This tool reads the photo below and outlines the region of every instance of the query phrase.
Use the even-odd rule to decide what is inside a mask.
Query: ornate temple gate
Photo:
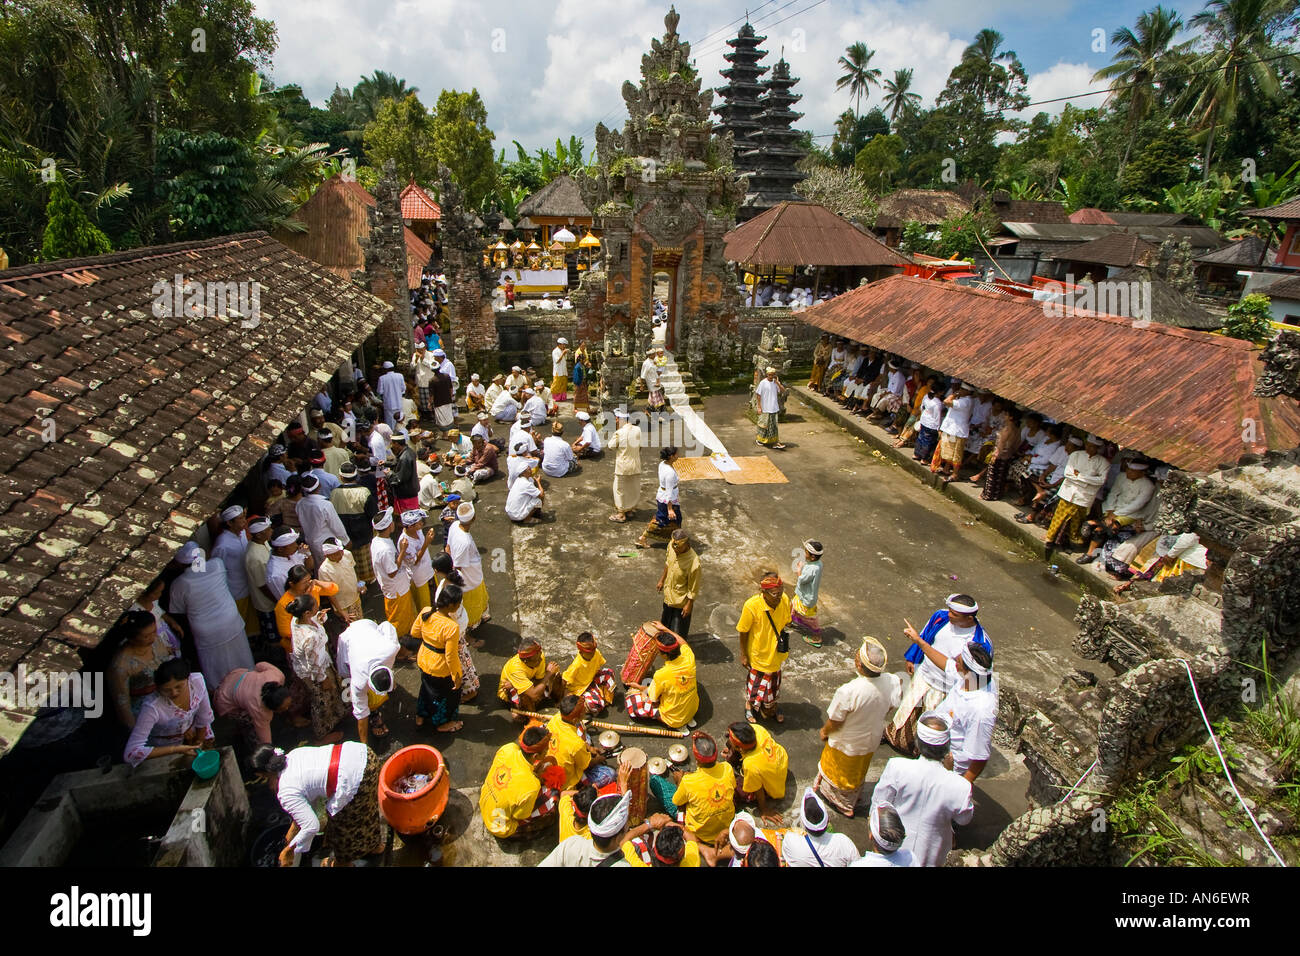
[[[682,284],[680,277],[683,249],[671,248],[654,248],[652,255],[652,266],[655,274],[666,273],[669,278],[669,288],[665,304],[667,308],[667,324],[665,334],[665,348],[670,352],[675,352],[680,334],[678,323],[682,314],[681,301]]]

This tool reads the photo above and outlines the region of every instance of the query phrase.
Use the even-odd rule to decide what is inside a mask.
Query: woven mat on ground
[[[740,471],[723,473],[722,476],[729,484],[739,484],[788,483],[788,479],[767,456],[754,456],[752,457],[733,457],[733,461],[740,467]]]
[[[719,479],[725,477],[708,456],[703,457],[687,457],[679,458],[675,465],[680,481],[687,481],[707,479]]]

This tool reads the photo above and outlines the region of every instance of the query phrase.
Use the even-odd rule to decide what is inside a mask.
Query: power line
[[[754,24],[756,30],[768,30],[824,3],[827,0],[817,0],[814,3],[779,20],[772,22],[760,24]],[[705,51],[694,51],[697,58],[711,55],[721,50],[726,44],[714,45]],[[789,0],[785,4],[769,12],[766,16],[773,16],[801,0]]]

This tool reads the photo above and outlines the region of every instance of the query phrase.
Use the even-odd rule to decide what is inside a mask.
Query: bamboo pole
[[[668,728],[621,724],[598,720],[591,720],[586,722],[592,726],[602,729],[613,730],[623,734],[643,735],[681,739],[689,736],[689,730],[675,730]],[[555,714],[544,714],[511,708],[511,714],[540,721],[548,719]]]

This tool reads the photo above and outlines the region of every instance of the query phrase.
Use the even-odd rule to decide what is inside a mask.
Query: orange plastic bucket
[[[450,782],[441,753],[431,746],[419,744],[403,748],[392,755],[382,766],[379,784],[379,804],[383,816],[396,831],[404,835],[421,834],[445,812],[449,794]],[[414,773],[430,774],[430,783],[415,793],[401,793],[396,788],[397,780]]]

